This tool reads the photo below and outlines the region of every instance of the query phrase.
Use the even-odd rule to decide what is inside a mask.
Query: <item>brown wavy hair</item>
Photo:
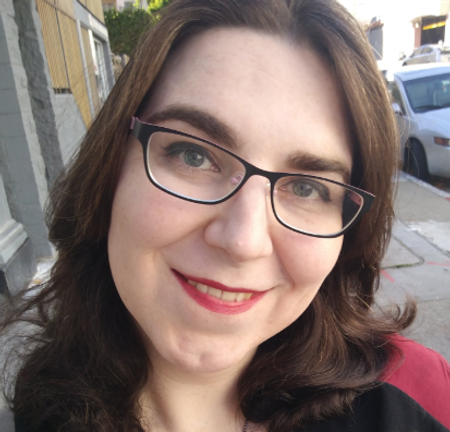
[[[158,23],[144,36],[101,111],[87,133],[77,156],[52,193],[49,220],[50,237],[58,253],[49,281],[29,300],[16,299],[3,324],[4,329],[22,320],[37,325],[39,330],[22,340],[21,366],[10,386],[9,401],[17,417],[33,431],[117,431],[141,431],[139,397],[151,371],[142,339],[129,313],[118,296],[109,267],[106,243],[114,193],[125,152],[131,117],[143,108],[167,57],[187,38],[213,28],[244,28],[279,36],[313,50],[325,59],[335,74],[344,96],[355,149],[351,183],[377,195],[373,207],[345,237],[339,260],[309,307],[292,325],[262,344],[239,382],[240,406],[245,417],[251,421],[265,424],[270,432],[285,432],[343,412],[349,407],[355,396],[374,385],[385,367],[391,350],[390,336],[411,324],[414,314],[413,305],[402,312],[375,314],[372,307],[379,284],[380,264],[389,240],[393,218],[393,178],[396,172],[398,136],[387,92],[364,34],[354,19],[335,0],[174,0],[167,8]]]

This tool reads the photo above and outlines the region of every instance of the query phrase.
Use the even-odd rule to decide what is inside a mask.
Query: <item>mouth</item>
[[[218,299],[220,299],[226,302],[241,302],[245,300],[249,300],[253,295],[253,293],[247,292],[237,292],[227,291],[216,288],[194,281],[190,279],[186,279],[188,284],[195,288],[198,291]]]
[[[228,314],[235,314],[247,311],[261,299],[267,291],[259,292],[242,288],[235,288],[227,287],[217,282],[184,275],[175,270],[172,270],[174,274],[187,294],[201,306],[213,312]]]

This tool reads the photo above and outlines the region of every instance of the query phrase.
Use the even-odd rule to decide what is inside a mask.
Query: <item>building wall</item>
[[[75,2],[75,14],[79,23],[80,37],[82,47],[84,54],[86,78],[90,89],[92,107],[94,116],[98,111],[98,107],[103,103],[106,96],[112,88],[115,82],[108,33],[105,25],[92,14],[79,2]],[[96,43],[101,45],[101,59],[99,57],[95,47]]]
[[[53,107],[55,115],[56,126],[58,135],[58,140],[61,150],[62,164],[66,166],[79,148],[79,145],[86,132],[86,127],[77,105],[72,94],[58,94],[54,96]]]
[[[104,17],[102,5],[102,0],[74,0],[75,2],[80,4],[87,10],[97,18],[100,22],[104,23]]]
[[[42,35],[45,47],[47,61],[53,89],[55,93],[71,93],[74,98],[83,117],[86,127],[92,122],[92,114],[89,99],[89,92],[84,76],[84,70],[80,45],[77,22],[72,0],[66,0],[55,3],[48,0],[35,0],[42,25]]]
[[[95,108],[93,103],[98,92],[98,74],[92,78],[89,74],[89,65],[93,65],[93,57],[85,45],[85,40],[93,41],[98,52],[103,54],[104,87],[102,95],[104,99],[114,83],[107,31],[102,21],[101,0],[0,0],[0,277],[0,293],[6,294],[25,287],[36,270],[36,260],[53,254],[45,222],[45,208],[50,189],[61,172],[76,152],[88,126],[101,106],[102,100],[97,99]],[[81,9],[80,16],[76,16],[75,9]]]
[[[70,155],[79,144],[86,131],[86,125],[79,121],[81,113],[73,94],[56,94],[52,86],[52,81],[49,71],[41,23],[41,18],[38,13],[36,0],[13,0],[15,12],[15,20],[18,25],[21,57],[28,78],[28,92],[30,99],[42,156],[45,163],[47,185],[50,190],[66,164]],[[81,91],[87,92],[86,87],[82,87]],[[65,11],[71,12],[66,6]],[[82,66],[79,73],[82,73]],[[85,100],[89,101],[86,95]]]
[[[114,9],[118,10],[117,4],[117,0],[102,0],[102,4],[103,10],[105,13],[106,11],[114,8]]]
[[[24,226],[33,245],[37,257],[51,255],[52,251],[47,239],[47,233],[45,225],[43,209],[48,193],[45,164],[42,156],[28,88],[28,78],[22,61],[19,40],[19,32],[15,19],[14,6],[12,0],[2,0],[0,20],[0,88],[0,144],[2,148],[0,153],[1,161],[0,169],[8,199],[8,205],[12,218]]]
[[[42,30],[34,1],[24,0],[13,0],[15,12],[15,19],[18,26],[22,62],[27,75],[28,90],[42,156],[46,166],[46,180],[49,188],[53,185],[63,168],[63,164],[60,144],[58,140],[54,111],[45,107],[52,105],[53,91],[51,85],[51,80],[47,70],[47,61],[41,35]]]

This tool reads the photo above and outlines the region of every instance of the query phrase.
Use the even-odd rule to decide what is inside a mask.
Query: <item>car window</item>
[[[390,86],[391,88],[391,92],[392,98],[394,102],[398,103],[403,113],[407,113],[406,112],[403,101],[401,96],[400,91],[396,83],[394,82],[392,82]]]
[[[429,54],[433,52],[433,49],[429,47],[425,47],[427,48],[423,48],[421,52],[421,54]]]
[[[450,73],[439,75],[440,76],[426,77],[404,82],[407,97],[414,112],[424,112],[432,110],[439,109],[450,106]]]

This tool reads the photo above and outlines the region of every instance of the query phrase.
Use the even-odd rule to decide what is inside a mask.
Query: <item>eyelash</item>
[[[216,172],[220,172],[219,166],[214,160],[210,152],[201,147],[195,144],[185,143],[173,143],[169,145],[164,149],[167,157],[174,158],[178,156],[182,153],[186,151],[191,150],[197,152],[205,157],[210,163]],[[186,168],[194,171],[197,170],[195,167],[191,167],[186,164]]]

